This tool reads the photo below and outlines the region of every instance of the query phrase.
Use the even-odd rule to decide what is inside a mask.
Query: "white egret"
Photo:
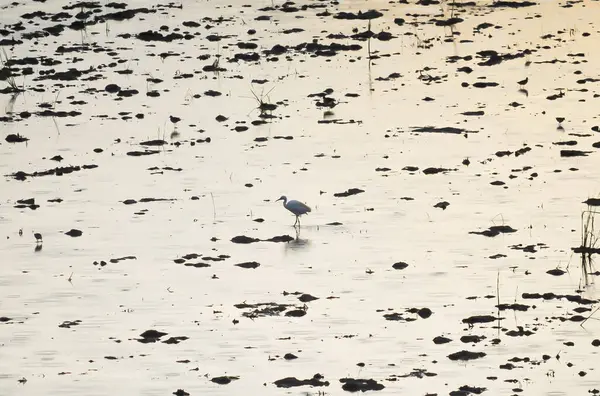
[[[283,200],[283,206],[288,210],[293,213],[296,217],[296,221],[294,224],[295,227],[297,223],[299,227],[300,225],[299,216],[311,212],[311,208],[303,203],[299,201],[295,200],[288,200],[286,196],[281,196],[277,201]]]

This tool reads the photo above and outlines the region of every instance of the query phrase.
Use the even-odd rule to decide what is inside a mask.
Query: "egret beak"
[[[282,197],[278,198],[278,199],[273,202],[276,202],[282,200]]]

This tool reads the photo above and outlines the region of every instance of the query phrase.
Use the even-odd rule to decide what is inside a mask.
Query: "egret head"
[[[275,201],[276,202],[282,200],[283,200],[284,204],[287,202],[287,197],[285,196],[281,196],[280,198]]]

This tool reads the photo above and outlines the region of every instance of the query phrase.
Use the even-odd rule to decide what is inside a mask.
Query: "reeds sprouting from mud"
[[[573,248],[573,252],[581,254],[581,260],[582,276],[581,283],[584,287],[591,283],[591,275],[594,271],[593,267],[593,255],[600,253],[600,248],[597,247],[599,239],[599,231],[596,227],[596,216],[600,213],[588,205],[588,209],[582,212],[581,217],[581,244],[578,248]]]
[[[9,92],[16,94],[24,92],[24,82],[22,86],[18,86],[14,76],[12,74],[9,69],[9,62],[10,58],[4,49],[0,55],[0,70],[7,70],[7,74],[4,79],[8,86]]]

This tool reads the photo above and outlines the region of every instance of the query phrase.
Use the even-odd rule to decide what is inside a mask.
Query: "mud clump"
[[[136,340],[139,342],[142,343],[154,343],[160,340],[160,338],[168,334],[168,333],[163,332],[152,329],[144,331],[140,336],[141,338]]]
[[[434,344],[439,345],[448,343],[452,341],[452,339],[442,336],[438,336],[434,338],[432,340]]]
[[[471,325],[475,324],[490,323],[499,320],[499,318],[489,315],[479,315],[477,316],[473,316],[463,319],[462,322],[463,323]]]
[[[477,359],[481,358],[486,356],[486,353],[482,352],[472,352],[464,350],[454,353],[451,354],[447,356],[450,360],[455,361],[459,360],[461,361],[465,361]]]
[[[302,294],[302,295],[298,297],[298,300],[304,303],[310,302],[313,301],[317,300],[320,298],[311,295],[309,294]]]
[[[586,156],[591,153],[591,151],[571,150],[561,150],[560,152],[560,156],[563,157],[579,157]]]
[[[16,201],[17,205],[13,206],[16,208],[20,208],[18,209],[24,208],[28,208],[34,210],[35,210],[41,206],[37,205],[34,198],[29,198],[27,199],[20,199]]]
[[[344,192],[338,193],[334,193],[334,196],[337,197],[346,197],[354,195],[365,192],[364,190],[357,188],[350,188]]]
[[[76,229],[72,229],[64,233],[67,235],[73,237],[79,237],[84,233],[80,230]]]
[[[75,166],[59,167],[43,171],[37,171],[33,173],[27,173],[23,171],[19,171],[12,174],[10,176],[14,177],[16,180],[23,181],[27,179],[27,177],[38,177],[52,175],[58,176],[62,176],[68,174],[86,169],[92,169],[97,168],[97,165],[84,165],[82,166]]]
[[[505,225],[501,225],[503,226],[494,226],[490,227],[486,230],[480,232],[478,231],[472,231],[468,233],[470,234],[481,235],[488,237],[493,237],[506,233],[513,233],[517,231],[517,230],[512,228],[512,227]]]
[[[19,134],[10,134],[6,136],[5,140],[9,143],[16,143],[25,142],[29,140],[29,139]]]
[[[242,316],[253,319],[253,318],[271,316],[277,316],[288,309],[291,305],[284,304],[280,304],[273,302],[266,303],[262,303],[252,304],[245,303],[235,304],[234,306],[239,309],[249,309],[251,310],[243,313],[242,312]]]
[[[284,242],[284,243],[293,241],[294,239],[294,238],[288,235],[280,235],[282,236],[277,236],[264,240],[265,241],[274,242],[278,243],[279,242]]]
[[[330,383],[327,381],[323,381],[325,377],[317,373],[310,379],[299,380],[295,377],[288,377],[275,381],[274,384],[279,388],[289,388],[303,386],[309,386],[316,387],[329,386]]]
[[[306,315],[306,310],[302,309],[296,309],[288,311],[285,314],[286,317],[302,317]]]
[[[234,380],[238,380],[239,378],[239,376],[218,376],[220,377],[215,377],[211,379],[211,382],[216,383],[220,385],[225,385],[230,383]]]
[[[255,269],[259,267],[261,265],[257,262],[254,261],[250,262],[246,262],[235,264],[235,266],[240,267],[246,269]]]
[[[248,244],[258,242],[260,241],[260,239],[247,237],[243,235],[241,236],[232,237],[231,242],[241,244]]]
[[[360,392],[373,391],[377,391],[384,390],[385,386],[372,379],[359,379],[347,378],[343,378],[339,380],[342,384],[342,389],[349,392],[355,392],[362,391]]]
[[[262,240],[257,238],[253,238],[246,236],[242,235],[231,238],[231,242],[241,244],[247,244],[259,242],[263,241],[264,242],[290,242],[294,240],[294,238],[288,235],[277,236],[267,239]]]
[[[62,328],[69,328],[80,325],[83,322],[80,320],[77,320],[73,321],[65,321],[57,327]]]

